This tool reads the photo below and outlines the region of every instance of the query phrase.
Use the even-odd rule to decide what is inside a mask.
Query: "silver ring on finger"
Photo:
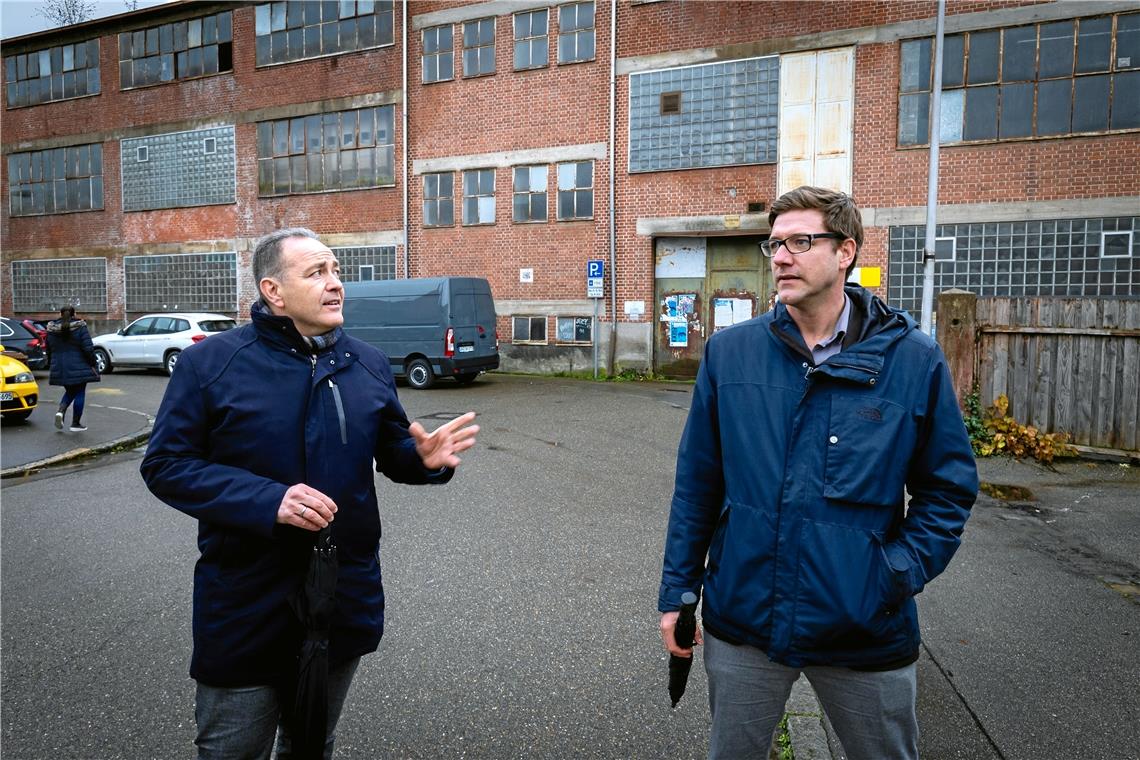
[[[305,516],[305,515],[309,508],[306,506],[302,506],[302,508],[298,516],[302,518],[302,520]]]

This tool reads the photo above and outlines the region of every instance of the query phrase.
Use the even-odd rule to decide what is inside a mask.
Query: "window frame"
[[[595,200],[594,195],[595,185],[594,181],[596,176],[594,159],[580,161],[559,162],[556,166],[556,186],[557,190],[556,203],[556,221],[586,221],[594,219]],[[589,187],[577,185],[577,171],[575,167],[575,184],[571,187],[563,188],[560,179],[560,168],[564,166],[572,166],[576,167],[583,164],[589,164],[591,173],[591,181]],[[574,216],[562,217],[562,206],[561,197],[563,192],[570,192],[574,194]],[[588,190],[590,194],[590,214],[586,216],[578,215],[578,194]]]
[[[234,69],[232,9],[118,33],[118,82],[121,91],[130,91],[208,77],[232,73]],[[205,52],[210,48],[216,48],[212,59]],[[167,65],[171,74],[167,77],[164,72]],[[208,66],[212,60],[213,70]]]
[[[495,224],[497,211],[495,202],[497,173],[493,167],[462,170],[462,195],[461,222],[462,226],[486,226]],[[491,218],[487,221],[482,220],[482,204],[481,199],[489,198],[491,203]],[[476,221],[471,221],[468,217],[468,199],[476,199]],[[476,176],[476,193],[468,194],[468,176]],[[491,187],[489,192],[484,192],[482,186],[483,178],[489,174],[491,178]]]
[[[352,2],[353,14],[341,16],[346,4],[339,2],[323,3],[312,0],[302,3],[296,3],[298,15],[291,17],[286,2],[277,1],[260,3],[254,6],[254,42],[255,69],[394,46],[396,42],[395,29],[395,3],[391,0],[374,0],[367,4],[371,6],[371,11],[360,12],[361,2]],[[340,33],[343,22],[353,22],[354,45],[346,49],[340,48]],[[371,39],[361,46],[361,19],[373,16]],[[283,41],[285,52],[283,60],[262,60],[263,56],[273,57],[274,46],[278,39]],[[301,55],[289,56],[289,48],[300,41]],[[314,54],[305,51],[314,46],[320,51]]]
[[[512,14],[513,45],[512,50],[512,67],[514,71],[526,71],[544,69],[550,66],[549,38],[550,34],[550,8],[540,8],[527,11],[522,11]],[[525,66],[519,67],[517,63],[519,45],[525,43],[528,51],[528,61],[531,61],[532,44],[539,39],[543,40],[544,54],[542,62],[538,64],[532,62]],[[544,22],[544,29],[542,34],[533,34],[533,25],[530,19],[539,14],[543,14]],[[519,18],[525,16],[528,20],[528,35],[523,37],[519,36],[518,28]]]
[[[512,315],[512,344],[517,345],[549,345],[548,318],[543,315]],[[532,337],[535,325],[541,321],[542,329],[542,338],[538,339],[531,337],[524,339],[516,339],[517,327],[520,320],[527,320],[527,335]]]
[[[48,216],[58,214],[104,211],[104,183],[103,142],[95,142],[41,150],[12,152],[7,157],[10,217]],[[34,210],[36,194],[44,198],[43,211]],[[76,207],[68,207],[73,193],[71,188],[75,188]],[[51,210],[47,209],[47,196],[50,190],[52,198]],[[63,209],[57,205],[55,195],[62,195]],[[23,209],[25,195],[29,200],[30,212]],[[87,182],[86,195],[81,190],[81,182]],[[86,206],[79,204],[85,197],[88,201]],[[80,173],[86,166],[86,173]]]
[[[597,56],[596,43],[596,4],[594,0],[579,0],[575,2],[565,3],[558,6],[558,13],[559,31],[557,43],[557,65],[567,65],[595,61]],[[575,52],[579,51],[581,46],[578,40],[585,34],[590,36],[593,52],[587,57],[578,56],[564,60],[562,56],[563,45],[562,40],[573,37]],[[594,22],[591,26],[578,26],[579,8],[587,5],[592,7],[590,12]],[[575,9],[574,16],[575,25],[567,31],[563,21],[563,15],[566,10],[571,8]]]
[[[1134,230],[1106,230],[1101,232],[1099,251],[1099,258],[1106,259],[1125,259],[1132,258],[1132,253]],[[1118,255],[1105,253],[1107,249],[1106,240],[1109,236],[1125,236],[1127,241],[1125,247],[1126,253]]]
[[[461,36],[462,64],[462,78],[475,78],[493,75],[497,70],[497,17],[492,16],[463,22],[462,27],[463,31]],[[482,34],[482,25],[489,21],[491,25],[491,39],[489,43],[480,44],[468,47],[467,42],[467,29],[469,25],[479,25],[479,34]],[[477,51],[476,58],[480,63],[479,69],[481,69],[482,55],[488,49],[490,50],[491,68],[488,72],[479,70],[474,73],[469,73],[467,69],[467,51]]]
[[[966,31],[946,37],[962,43],[954,43],[954,61],[943,72],[940,143],[949,146],[1064,138],[1140,131],[1140,122],[1129,126],[1116,126],[1117,81],[1140,76],[1140,55],[1125,59],[1117,55],[1121,19],[1129,18],[1133,29],[1140,29],[1140,13],[1135,10]],[[898,149],[927,148],[930,140],[929,105],[933,82],[934,38],[922,37],[902,40],[899,46],[900,73],[897,91],[898,118],[895,144]],[[1031,29],[1035,46],[1031,73],[1007,76],[1006,67],[1015,60],[1006,47],[1007,36],[1018,39]],[[994,73],[975,76],[970,67],[975,39],[997,34]],[[1107,18],[1109,37],[1106,61],[1081,66],[1082,42],[1092,45],[1101,31],[1082,35],[1083,26],[1102,25]],[[1046,36],[1052,27],[1070,24],[1071,50],[1067,49],[1068,72],[1043,68],[1044,62],[1058,59],[1049,49],[1066,42],[1063,37]],[[1066,120],[1042,108],[1043,101],[1057,107],[1067,98]],[[1029,97],[1028,127],[1017,123],[1027,115],[1023,106],[1009,99]],[[908,65],[908,51],[917,51],[919,63],[917,70]],[[982,107],[984,122],[971,122],[971,113]],[[1097,100],[1093,108],[1079,101],[1082,94]],[[957,123],[949,124],[946,111],[953,110]],[[908,82],[908,70],[922,77]],[[956,61],[957,49],[961,49],[962,61]],[[1069,126],[1064,132],[1057,129],[1063,123]],[[1086,123],[1077,123],[1083,114]]]
[[[593,317],[586,315],[558,315],[555,320],[556,324],[555,335],[556,342],[568,345],[593,345],[594,341],[594,328]],[[577,324],[579,320],[585,320],[588,326],[589,336],[586,340],[577,339]],[[563,339],[561,336],[561,326],[564,320],[571,320],[571,331],[576,337],[569,339]]]
[[[257,122],[258,197],[272,197],[389,188],[396,187],[395,146],[395,105],[379,105],[326,112]],[[360,183],[360,154],[369,154],[368,169],[374,179],[365,185]],[[304,166],[305,184],[300,190],[296,186],[298,169]],[[343,178],[348,170],[356,175],[355,184],[347,187]],[[311,175],[319,164],[321,182],[315,187]],[[279,182],[277,174],[287,165],[286,180]],[[351,144],[345,139],[347,126],[352,129]],[[324,180],[334,174],[336,183],[331,185]],[[391,172],[390,176],[379,174],[386,166]],[[335,151],[327,148],[330,141],[336,141]],[[315,137],[320,147],[313,151]],[[362,119],[362,114],[370,114],[371,119]],[[360,125],[371,126],[367,133]],[[386,141],[380,141],[382,129]],[[351,163],[345,160],[351,154]]]
[[[8,110],[101,95],[101,38],[95,38],[35,50],[3,57],[5,89],[5,105]],[[83,92],[66,95],[69,78],[73,88],[78,90],[80,78],[76,72],[83,72]],[[83,66],[77,65],[80,47],[82,51]],[[60,72],[52,72],[58,59]],[[66,54],[67,50],[71,50],[70,68]],[[34,100],[29,99],[33,89],[38,97]],[[48,72],[44,75],[43,66],[46,60]],[[59,96],[52,96],[58,85]],[[53,54],[56,49],[60,50],[59,56]],[[40,98],[46,89],[48,96]]]
[[[454,61],[455,45],[454,24],[442,24],[425,28],[421,32],[421,84],[426,85],[455,80]],[[429,57],[435,59],[435,69],[438,76],[440,72],[440,62],[445,56],[448,58],[449,64],[446,77],[440,75],[433,79],[427,79],[427,62]],[[443,29],[447,29],[451,39],[450,44],[447,48],[440,48],[439,33]],[[435,39],[433,52],[428,53],[428,33],[434,33]]]
[[[549,165],[539,164],[534,165],[512,166],[512,223],[519,224],[540,224],[549,222]],[[539,195],[543,196],[542,206],[543,214],[542,219],[530,218],[530,213],[532,206],[532,199]],[[520,196],[526,196],[528,215],[526,219],[518,219],[515,213],[515,203]],[[544,180],[541,190],[537,191],[531,186],[531,171],[535,169],[542,169],[544,174]],[[527,190],[519,191],[517,183],[517,171],[527,170]]]
[[[455,226],[454,202],[454,171],[432,172],[423,174],[421,184],[423,200],[421,223],[426,228],[447,228]],[[436,218],[440,220],[439,206],[445,200],[450,201],[450,209],[447,223],[428,224],[427,206],[429,202],[436,204]],[[428,196],[428,177],[437,177],[437,191],[438,189],[438,179],[444,176],[448,177],[451,184],[450,192],[446,195],[439,193],[432,196]]]

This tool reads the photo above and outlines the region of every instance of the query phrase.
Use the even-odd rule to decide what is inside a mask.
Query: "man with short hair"
[[[976,466],[942,351],[905,313],[889,307],[863,288],[845,283],[864,240],[859,210],[850,195],[814,187],[801,187],[778,198],[770,210],[771,236],[759,245],[770,261],[779,299],[773,311],[712,336],[706,346],[679,452],[659,598],[662,640],[673,655],[692,656],[676,644],[674,633],[682,593],[703,591],[702,626],[712,723],[709,756],[715,760],[765,758],[794,680],[805,673],[851,759],[918,758],[915,664],[920,652],[915,595],[946,567],[957,547],[978,489]]]
[[[257,245],[252,266],[260,297],[251,310],[252,323],[209,338],[184,350],[161,404],[141,470],[148,487],[159,499],[199,520],[199,557],[195,570],[191,675],[197,682],[198,758],[268,758],[276,735],[279,757],[290,756],[289,722],[280,720],[305,633],[288,597],[302,584],[317,531],[330,525],[340,562],[329,644],[329,712],[325,757],[331,757],[335,726],[360,657],[376,649],[383,631],[384,600],[379,561],[380,521],[372,467],[398,483],[447,483],[478,431],[470,412],[428,434],[419,423],[409,424],[397,395],[387,356],[341,331],[343,293],[336,256],[310,230],[290,227],[265,236]]]

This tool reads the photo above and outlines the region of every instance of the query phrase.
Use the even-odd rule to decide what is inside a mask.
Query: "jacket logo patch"
[[[883,422],[882,412],[877,408],[873,407],[868,407],[866,408],[857,409],[856,415],[860,418],[874,422]]]

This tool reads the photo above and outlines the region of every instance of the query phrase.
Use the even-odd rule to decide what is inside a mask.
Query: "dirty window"
[[[97,94],[100,94],[100,42],[97,38],[24,54],[4,57],[4,76],[8,109]]]
[[[102,143],[95,143],[37,151],[8,154],[9,203],[11,216],[39,215],[103,209]]]
[[[132,32],[123,32],[118,35],[120,82],[121,90],[161,84],[177,80],[211,75],[232,70],[233,48],[231,11],[171,23]]]
[[[495,73],[495,18],[487,18],[464,23],[463,28],[463,76],[470,77]]]
[[[595,56],[595,6],[593,1],[559,6],[558,63],[562,64],[593,60]]]
[[[393,0],[347,0],[343,2],[310,2],[280,2],[264,3],[255,7],[255,59],[257,67],[378,47],[393,44]]]
[[[545,344],[547,341],[546,337],[547,321],[545,316],[515,316],[512,320],[512,343],[532,343]]]
[[[422,59],[422,80],[424,84],[454,79],[454,57],[452,27],[447,25],[424,29],[422,35],[423,54]]]
[[[453,176],[451,172],[426,174],[423,177],[423,224],[428,227],[445,226],[450,226],[454,225],[453,206]]]
[[[1140,13],[1132,13],[1071,19],[1001,29],[983,30],[948,36],[944,41],[943,98],[939,128],[941,141],[948,143],[1061,136],[1140,128]],[[931,38],[903,41],[900,46],[898,141],[899,146],[925,145],[928,140],[932,61]]]
[[[535,11],[514,14],[514,70],[521,70],[546,67],[548,59],[548,11],[544,9]]]
[[[547,184],[548,170],[546,166],[527,166],[525,167],[515,167],[513,171],[514,177],[513,222],[545,222],[547,218]]]

